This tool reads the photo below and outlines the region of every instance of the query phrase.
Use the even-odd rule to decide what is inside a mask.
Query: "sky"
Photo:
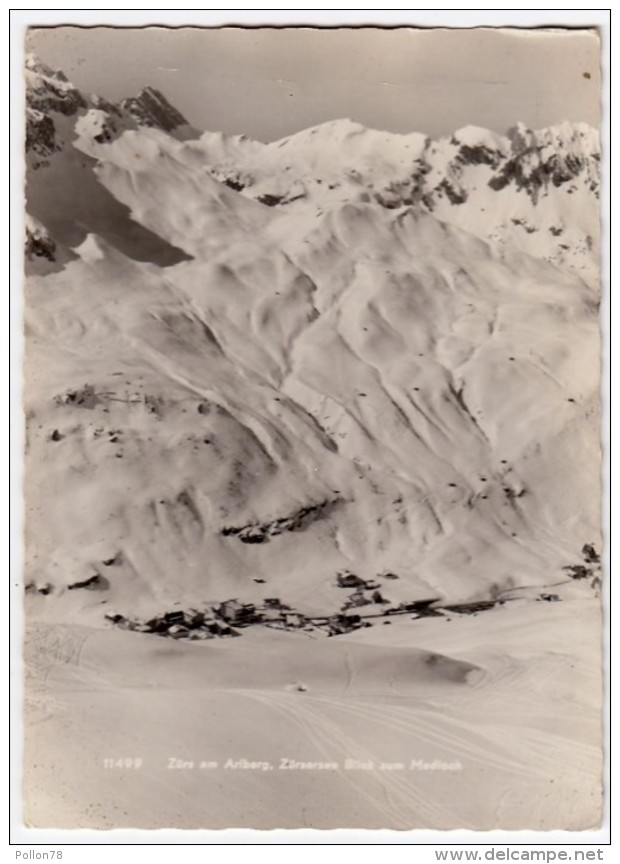
[[[156,87],[198,129],[245,135],[268,142],[326,121],[346,117],[373,128],[402,133],[417,131],[436,137],[471,124],[503,133],[519,120],[536,129],[566,120],[600,124],[600,45],[595,31],[571,30],[360,28],[150,28],[78,27],[31,28],[27,37],[27,49],[35,52],[46,64],[63,71],[80,90],[116,100],[135,94],[145,86]]]

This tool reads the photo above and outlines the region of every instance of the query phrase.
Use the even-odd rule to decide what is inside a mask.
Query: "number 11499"
[[[126,757],[120,758],[103,758],[103,766],[105,770],[114,769],[123,769],[128,770],[141,768],[143,764],[143,760],[140,758]]]

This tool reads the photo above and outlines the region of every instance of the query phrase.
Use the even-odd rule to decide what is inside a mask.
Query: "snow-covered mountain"
[[[532,132],[519,124],[504,137],[477,127],[462,128],[446,139],[434,140],[418,134],[400,135],[378,132],[349,121],[335,121],[266,146],[238,138],[223,139],[220,135],[205,134],[200,142],[213,176],[235,189],[266,204],[293,207],[349,201],[374,201],[389,209],[418,204],[441,219],[463,228],[500,247],[508,245],[558,264],[570,266],[592,280],[597,277],[590,253],[598,249],[597,202],[600,179],[598,134],[585,124],[567,124]]]
[[[52,70],[29,54],[26,60],[26,110],[27,210],[29,215],[44,225],[56,248],[56,258],[62,262],[75,257],[72,249],[93,232],[109,240],[122,252],[137,260],[156,262],[165,265],[183,260],[186,256],[133,220],[127,210],[95,178],[96,160],[77,150],[74,144],[78,133],[76,127],[87,120],[89,133],[96,142],[104,142],[139,126],[162,129],[181,138],[197,135],[184,119],[157,91],[147,88],[137,97],[115,105],[97,96],[85,97],[68,81],[62,72]],[[37,253],[38,246],[27,248],[27,272],[49,272],[56,268],[47,255]]]
[[[331,122],[266,145],[242,136],[195,132],[161,94],[149,88],[117,105],[78,92],[64,77],[30,57],[27,70],[26,505],[27,619],[36,622],[29,666],[56,683],[52,699],[66,699],[75,740],[121,752],[137,728],[141,747],[171,749],[179,723],[200,716],[201,739],[188,727],[185,741],[251,754],[285,741],[290,753],[375,753],[374,723],[389,723],[392,759],[425,748],[468,760],[467,784],[478,789],[475,803],[452,776],[420,794],[398,778],[354,780],[335,772],[323,786],[279,787],[275,773],[261,779],[273,796],[274,825],[311,825],[385,827],[583,827],[597,817],[597,604],[593,562],[599,549],[598,151],[597,131],[575,123],[532,132],[519,124],[505,136],[469,126],[444,139],[378,132],[347,120]],[[339,614],[347,595],[337,577],[347,570],[379,593],[354,592],[371,612],[413,604],[508,603],[487,613],[487,624],[453,615],[360,630],[349,642],[320,640],[320,630],[252,635],[197,659],[189,642],[163,650],[159,639],[115,630],[109,620],[145,620],[169,610],[212,607],[232,597],[255,605],[276,599],[307,618]],[[65,786],[41,724],[29,734],[28,759],[37,789],[52,778],[65,789],[59,811],[34,795],[29,810],[32,824],[108,825],[82,802],[96,800],[121,824],[194,826],[209,811],[212,825],[261,824],[247,773],[205,806],[205,779],[178,809],[175,795],[147,795],[136,776],[117,789],[115,777],[69,761]],[[317,700],[293,709],[289,682],[302,680],[319,692]],[[324,693],[360,701],[341,732],[339,711],[353,710]],[[140,692],[135,717],[127,693]],[[243,726],[248,698],[255,721]],[[569,725],[577,715],[586,733]]]
[[[138,96],[114,105],[98,96],[84,97],[66,79],[62,72],[53,72],[30,54],[27,60],[28,118],[26,145],[31,169],[50,168],[79,149],[82,163],[70,167],[87,169],[81,183],[92,197],[92,164],[83,154],[106,163],[111,153],[104,147],[129,130],[156,130],[170,135],[157,138],[161,151],[199,175],[205,172],[237,192],[260,203],[299,212],[355,201],[375,202],[390,210],[415,205],[500,247],[517,248],[580,273],[591,284],[596,284],[599,252],[598,203],[600,180],[600,149],[598,132],[585,124],[566,123],[534,132],[519,123],[504,136],[473,126],[462,128],[448,138],[433,140],[419,133],[400,135],[376,131],[349,120],[333,121],[266,145],[245,137],[208,132],[200,136],[162,95],[148,86]],[[39,185],[50,185],[49,171],[41,183],[32,183],[31,211],[37,217],[43,206],[36,199]],[[55,195],[54,208],[75,196]],[[142,234],[133,253],[139,257]],[[113,218],[120,218],[115,201]],[[49,157],[55,153],[64,154],[53,161]]]
[[[28,93],[38,132],[29,132],[30,168],[27,197],[38,227],[29,230],[28,252],[42,271],[63,251],[73,262],[30,283],[29,330],[30,529],[36,580],[64,587],[122,552],[123,565],[111,578],[112,593],[150,595],[159,603],[187,595],[255,594],[258,575],[301,602],[329,605],[334,571],[346,564],[371,576],[387,568],[403,574],[396,593],[440,594],[461,600],[545,580],[598,531],[597,350],[597,292],[580,275],[595,270],[594,244],[573,238],[596,233],[597,154],[594,130],[566,125],[534,133],[519,126],[506,138],[470,127],[436,143],[420,135],[390,135],[338,120],[269,145],[210,133],[188,141],[183,117],[153,90],[115,106],[79,94],[63,77],[30,60]],[[226,527],[266,523],[330,501],[313,527],[252,548],[225,534]],[[88,405],[66,394],[93,391]],[[556,249],[572,237],[564,257]]]

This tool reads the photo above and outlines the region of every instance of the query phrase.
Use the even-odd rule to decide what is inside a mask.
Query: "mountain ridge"
[[[581,123],[564,123],[532,131],[519,122],[503,135],[470,125],[436,141],[420,133],[391,133],[370,129],[350,119],[331,120],[265,145],[246,136],[194,131],[163,95],[149,87],[115,105],[97,97],[84,98],[65,78],[30,56],[28,60],[28,116],[27,147],[33,168],[45,167],[56,152],[76,146],[97,160],[99,150],[130,131],[146,136],[150,131],[172,133],[174,138],[159,139],[160,147],[193,169],[200,165],[217,181],[263,205],[299,210],[336,205],[342,200],[369,200],[392,210],[418,203],[441,218],[505,247],[507,243],[577,271],[593,285],[597,275],[599,238],[590,228],[597,223],[600,179],[600,148],[597,131]],[[590,193],[575,207],[570,199],[583,188]],[[68,117],[78,118],[57,142],[57,128],[66,128]],[[33,213],[45,225],[45,213]],[[562,213],[570,213],[567,225]]]
[[[370,579],[386,568],[403,576],[390,590],[397,601],[438,595],[458,602],[544,582],[596,535],[596,511],[575,503],[595,499],[596,478],[570,471],[577,451],[597,461],[591,422],[596,403],[596,280],[584,281],[584,261],[596,272],[596,257],[578,232],[591,230],[597,199],[586,178],[590,162],[565,158],[572,177],[555,185],[554,170],[537,175],[539,197],[518,186],[516,174],[498,191],[487,182],[525,147],[532,172],[557,154],[552,142],[565,141],[583,155],[592,143],[579,126],[544,132],[535,148],[522,128],[515,143],[469,126],[438,143],[422,135],[392,136],[339,120],[269,145],[210,132],[191,140],[142,124],[98,100],[85,107],[72,95],[73,115],[49,107],[59,148],[46,157],[30,152],[28,204],[35,210],[28,249],[36,264],[28,298],[31,473],[66,510],[28,515],[37,544],[28,558],[35,582],[51,583],[63,609],[80,601],[67,586],[82,583],[117,552],[124,563],[105,577],[120,613],[227,593],[253,600],[257,577],[296,603],[319,611],[337,600],[332,573],[350,566]],[[245,546],[222,532],[228,526],[270,526],[338,498],[343,503],[302,529]],[[62,491],[68,463],[74,465],[74,499],[90,501],[76,510]],[[491,203],[493,223],[507,224],[493,236],[478,211]],[[553,253],[560,240],[575,257],[568,264]],[[85,395],[86,410],[58,387]],[[59,78],[62,99],[72,86]],[[97,607],[82,594],[89,616]]]

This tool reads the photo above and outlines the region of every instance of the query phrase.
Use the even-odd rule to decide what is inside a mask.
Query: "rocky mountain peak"
[[[149,136],[149,130],[169,133],[176,160],[186,161],[188,169],[200,164],[213,179],[261,205],[309,212],[350,200],[375,203],[389,210],[419,204],[434,215],[502,247],[507,242],[539,257],[586,272],[597,255],[597,241],[576,217],[569,232],[559,214],[567,208],[571,213],[577,196],[585,192],[580,209],[595,209],[600,181],[598,132],[585,124],[567,122],[534,131],[519,122],[504,135],[471,124],[437,140],[420,133],[398,134],[366,127],[351,119],[332,120],[267,144],[250,139],[213,132],[199,133],[191,128],[182,114],[156,89],[147,85],[139,94],[116,103],[98,95],[85,97],[60,73],[29,54],[26,65],[27,93],[27,150],[33,152],[29,167],[36,169],[67,158],[74,160],[76,151],[98,160],[101,146],[107,147],[128,132]],[[169,149],[163,138],[158,137],[158,148]],[[43,210],[37,214],[43,222],[47,221]]]
[[[26,61],[26,77],[27,93],[26,100],[28,108],[44,112],[54,111],[66,115],[73,115],[81,108],[85,108],[87,104],[81,93],[70,83],[62,72],[54,70],[39,61],[34,55],[29,54]]]
[[[567,122],[539,130],[531,130],[521,122],[507,132],[507,136],[510,142],[512,153],[489,183],[492,189],[498,191],[511,184],[515,185],[516,189],[525,191],[535,203],[540,194],[551,186],[556,188],[575,182],[579,177],[589,190],[597,195],[600,183],[600,151],[597,131],[585,124]]]
[[[161,92],[151,87],[145,87],[137,97],[131,97],[123,100],[120,104],[121,109],[130,114],[136,121],[138,125],[159,128],[165,131],[171,131],[179,126],[188,125],[188,122],[178,110],[171,105]]]
[[[116,104],[98,95],[85,96],[69,81],[63,72],[51,68],[31,53],[26,56],[26,97],[27,115],[26,150],[45,160],[64,145],[58,141],[59,114],[67,118],[94,112],[97,116],[98,126],[105,128],[105,134],[101,133],[101,140],[109,141],[118,132],[124,129],[142,126],[173,132],[180,127],[188,126],[186,119],[168,101],[161,92],[151,87],[146,87],[135,97],[127,98]]]

